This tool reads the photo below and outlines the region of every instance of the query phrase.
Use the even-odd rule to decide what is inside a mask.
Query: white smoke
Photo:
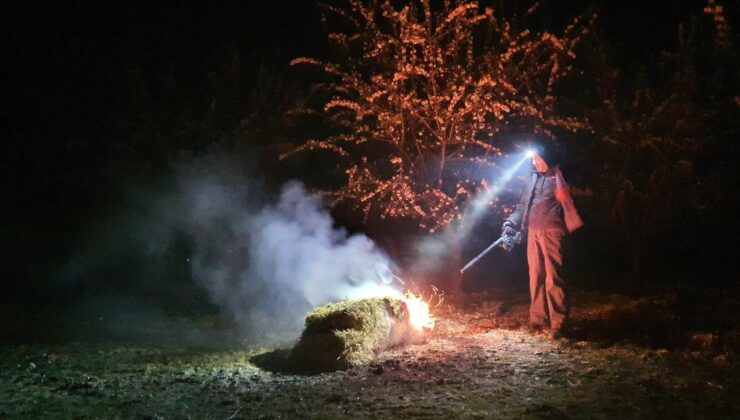
[[[174,176],[132,186],[127,195],[107,218],[102,218],[80,234],[82,247],[57,275],[59,283],[68,287],[89,288],[101,293],[89,297],[92,302],[82,306],[95,308],[95,313],[84,315],[91,319],[119,319],[122,326],[133,330],[147,327],[136,316],[126,323],[118,314],[140,314],[141,305],[188,308],[197,301],[192,283],[202,288],[240,334],[252,343],[291,340],[299,335],[307,314],[317,306],[341,299],[397,294],[391,287],[396,266],[366,235],[354,234],[335,226],[327,207],[319,196],[306,191],[299,182],[285,184],[278,196],[267,196],[257,176],[247,175],[243,161],[234,153],[215,152],[196,159],[182,159],[174,165]],[[151,319],[151,324],[162,323],[164,319]],[[116,308],[109,304],[112,300],[121,302]]]
[[[161,202],[159,219],[169,228],[165,238],[174,230],[184,231],[193,244],[190,265],[193,278],[206,289],[213,302],[232,315],[245,334],[272,339],[294,339],[301,330],[305,317],[314,307],[340,299],[371,296],[389,291],[391,261],[367,236],[360,234],[349,235],[344,229],[336,227],[326,207],[319,196],[307,192],[300,183],[292,182],[285,185],[276,202],[263,204],[253,182],[240,176],[221,164],[211,164],[189,166],[178,176],[178,192]]]

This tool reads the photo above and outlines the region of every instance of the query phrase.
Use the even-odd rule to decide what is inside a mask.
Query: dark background
[[[70,284],[57,281],[59,273],[81,244],[80,232],[120,208],[125,192],[153,182],[167,182],[174,161],[183,155],[202,155],[216,149],[244,155],[245,162],[255,156],[270,189],[294,175],[312,181],[323,176],[276,163],[274,149],[319,134],[321,127],[297,127],[284,118],[285,111],[300,101],[305,81],[286,66],[293,57],[326,55],[325,32],[315,2],[294,0],[194,2],[94,1],[14,2],[2,5],[0,55],[3,140],[2,147],[3,214],[1,278],[5,307],[59,307],[91,287],[89,282]],[[735,268],[737,183],[738,121],[725,118],[714,142],[695,155],[699,184],[718,185],[712,193],[720,198],[700,205],[711,210],[676,218],[667,233],[653,235],[654,259],[662,263],[633,272],[619,225],[595,197],[579,199],[588,226],[569,243],[572,277],[583,287],[614,287],[628,277],[637,285],[669,284],[678,278],[713,285],[736,281]],[[701,17],[705,2],[651,0],[630,2],[573,0],[544,2],[542,26],[556,30],[584,11],[597,11],[599,43],[611,68],[618,71],[617,96],[629,97],[647,78],[659,86],[666,73],[659,63],[666,52],[676,51],[679,25],[687,27]],[[578,187],[596,189],[599,167],[582,162],[604,162],[587,138],[574,153],[582,159],[567,175]],[[467,280],[466,288],[478,291],[522,271],[521,254],[498,256],[488,261],[489,267],[505,265],[498,280],[484,276],[485,267]],[[494,227],[486,227],[466,246],[465,255],[472,254],[496,234]],[[522,1],[496,2],[508,16],[527,6]],[[738,5],[723,1],[731,27],[738,28]],[[719,83],[731,94],[739,95],[736,77]]]

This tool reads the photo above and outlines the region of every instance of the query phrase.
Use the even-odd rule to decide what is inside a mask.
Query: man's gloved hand
[[[509,252],[511,252],[516,245],[520,242],[520,236],[518,236],[518,233],[514,233],[516,234],[510,236],[506,236],[501,246],[505,250]]]
[[[502,228],[502,232],[501,236],[504,236],[511,237],[515,236],[517,232],[512,226],[508,224],[504,224]]]
[[[501,246],[507,251],[511,252],[517,243],[521,242],[521,235],[510,223],[505,223],[502,227],[502,232],[501,236],[503,239]]]

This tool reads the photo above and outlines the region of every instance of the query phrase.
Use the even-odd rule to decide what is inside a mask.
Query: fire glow
[[[409,313],[409,321],[412,326],[419,331],[423,331],[425,329],[433,329],[436,321],[430,312],[429,303],[423,300],[421,295],[417,295],[407,290],[402,299],[404,303],[405,303]]]
[[[397,299],[405,303],[408,311],[409,324],[418,331],[430,330],[434,328],[435,324],[435,320],[430,310],[430,301],[435,300],[438,307],[443,301],[443,294],[435,288],[431,299],[425,300],[422,292],[418,290],[414,292],[408,289],[402,293],[397,289],[386,284],[367,284],[355,290],[355,292],[347,298],[389,297]],[[400,279],[394,276],[398,281]]]

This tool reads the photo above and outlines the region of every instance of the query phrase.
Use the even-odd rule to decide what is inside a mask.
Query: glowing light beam
[[[492,187],[473,198],[467,208],[463,216],[463,222],[459,231],[460,237],[465,237],[472,229],[480,217],[487,208],[490,202],[501,193],[505,184],[514,176],[523,163],[532,158],[534,154],[534,150],[527,150],[523,157],[513,165],[502,173],[502,174],[495,182]]]

